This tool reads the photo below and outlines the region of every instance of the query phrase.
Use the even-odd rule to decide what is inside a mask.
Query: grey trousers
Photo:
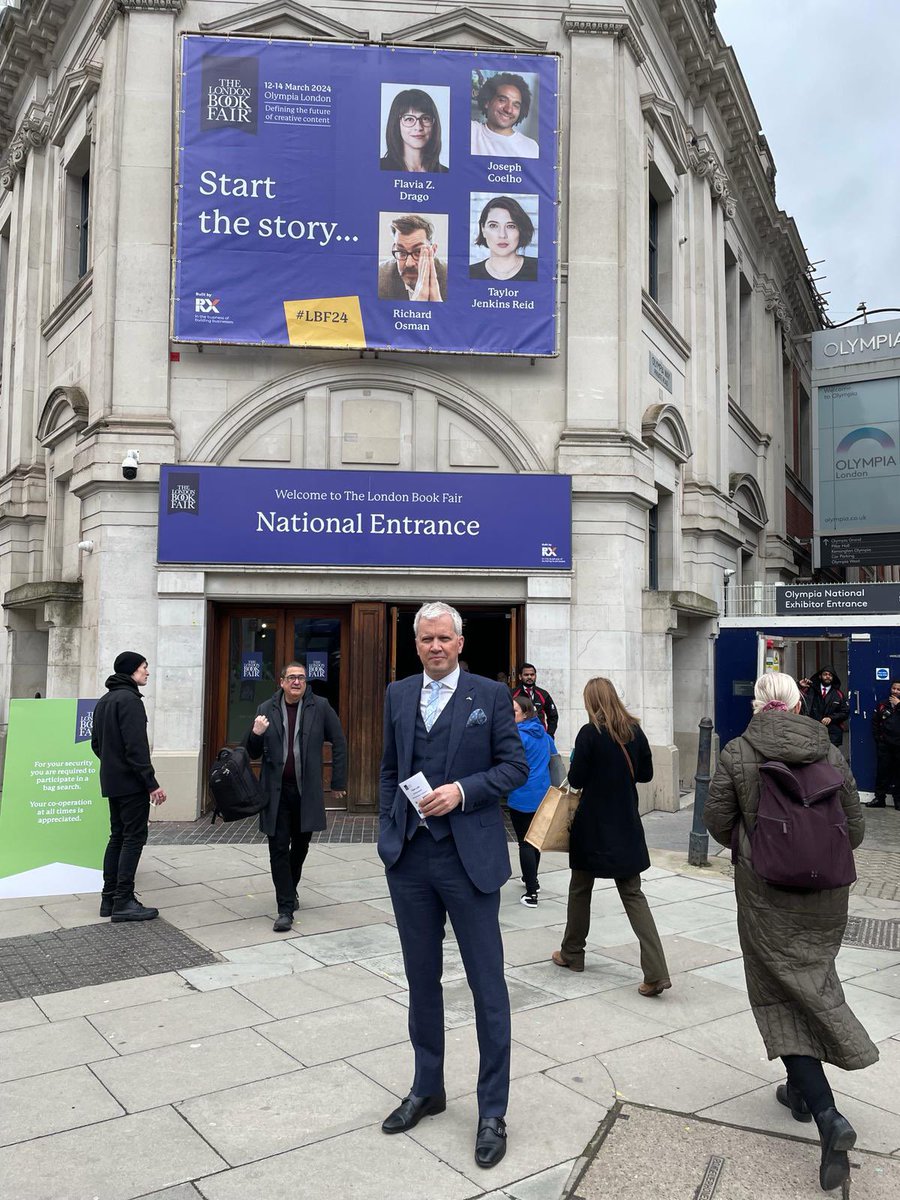
[[[640,874],[629,878],[614,880],[633,931],[639,940],[641,964],[645,982],[653,983],[670,978],[663,949],[651,910],[642,891]],[[561,947],[561,953],[566,962],[578,966],[583,966],[586,941],[589,933],[591,913],[590,906],[595,877],[589,872],[572,870],[568,897],[567,924]]]

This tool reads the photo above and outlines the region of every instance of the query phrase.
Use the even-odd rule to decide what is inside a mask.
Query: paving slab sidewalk
[[[317,1200],[328,1194],[363,1200],[483,1197],[492,1200],[558,1200],[563,1196],[694,1196],[711,1154],[727,1160],[716,1196],[814,1196],[816,1148],[772,1095],[780,1071],[766,1060],[743,985],[731,883],[723,867],[690,872],[677,849],[656,853],[644,884],[669,956],[674,988],[659,999],[640,998],[637,947],[612,887],[598,880],[586,971],[577,977],[548,963],[562,932],[568,876],[565,855],[544,856],[541,899],[536,911],[520,906],[521,885],[512,881],[503,889],[501,915],[514,1013],[509,1153],[496,1169],[484,1173],[473,1162],[477,1052],[473,1015],[451,930],[446,941],[447,1112],[396,1138],[381,1135],[380,1120],[407,1091],[411,1076],[405,985],[397,936],[372,844],[313,845],[297,920],[289,936],[273,934],[274,899],[258,845],[149,845],[139,878],[165,906],[161,915],[219,960],[206,965],[0,1003],[0,1062],[5,1066],[4,1108],[0,1125],[0,1175],[14,1200]],[[900,953],[847,948],[838,962],[855,1009],[879,1042],[883,1061],[865,1073],[830,1072],[839,1101],[860,1132],[856,1173],[874,1199],[897,1193],[900,1164],[900,1107],[894,1082],[900,1063]],[[0,937],[13,922],[23,938],[92,915],[90,897],[46,897],[0,904]],[[900,904],[881,897],[853,897],[851,912],[900,918]],[[740,1191],[739,1183],[759,1158],[772,1170],[771,1191]]]

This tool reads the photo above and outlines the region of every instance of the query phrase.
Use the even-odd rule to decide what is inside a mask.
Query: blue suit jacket
[[[459,781],[465,792],[465,803],[448,813],[451,833],[464,869],[478,891],[497,891],[510,876],[509,856],[500,800],[527,780],[528,767],[515,724],[510,693],[505,685],[461,671],[454,703],[444,776],[428,779],[432,787]],[[380,809],[379,854],[388,869],[396,863],[404,847],[408,802],[397,784],[411,775],[414,737],[422,687],[422,673],[387,686],[384,714],[384,746],[380,778]]]

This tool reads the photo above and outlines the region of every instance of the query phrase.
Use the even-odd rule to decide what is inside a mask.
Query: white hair
[[[445,616],[450,616],[456,636],[462,636],[463,626],[461,616],[456,609],[443,602],[430,602],[422,605],[416,614],[413,621],[414,635],[418,635],[419,625],[422,620],[433,620]]]
[[[789,711],[793,710],[802,698],[796,681],[789,675],[778,672],[767,672],[757,679],[754,688],[754,697],[752,708],[754,716],[769,704],[783,705]]]

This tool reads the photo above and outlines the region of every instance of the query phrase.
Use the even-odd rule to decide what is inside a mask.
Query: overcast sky
[[[828,276],[819,289],[830,290],[828,315],[835,324],[851,317],[862,299],[870,307],[900,307],[900,112],[897,101],[898,50],[900,46],[900,0],[719,0],[715,16],[724,40],[734,48],[777,167],[776,195],[779,206],[795,219],[811,261],[825,259],[816,272]],[[899,313],[881,315],[880,320],[900,317]]]

